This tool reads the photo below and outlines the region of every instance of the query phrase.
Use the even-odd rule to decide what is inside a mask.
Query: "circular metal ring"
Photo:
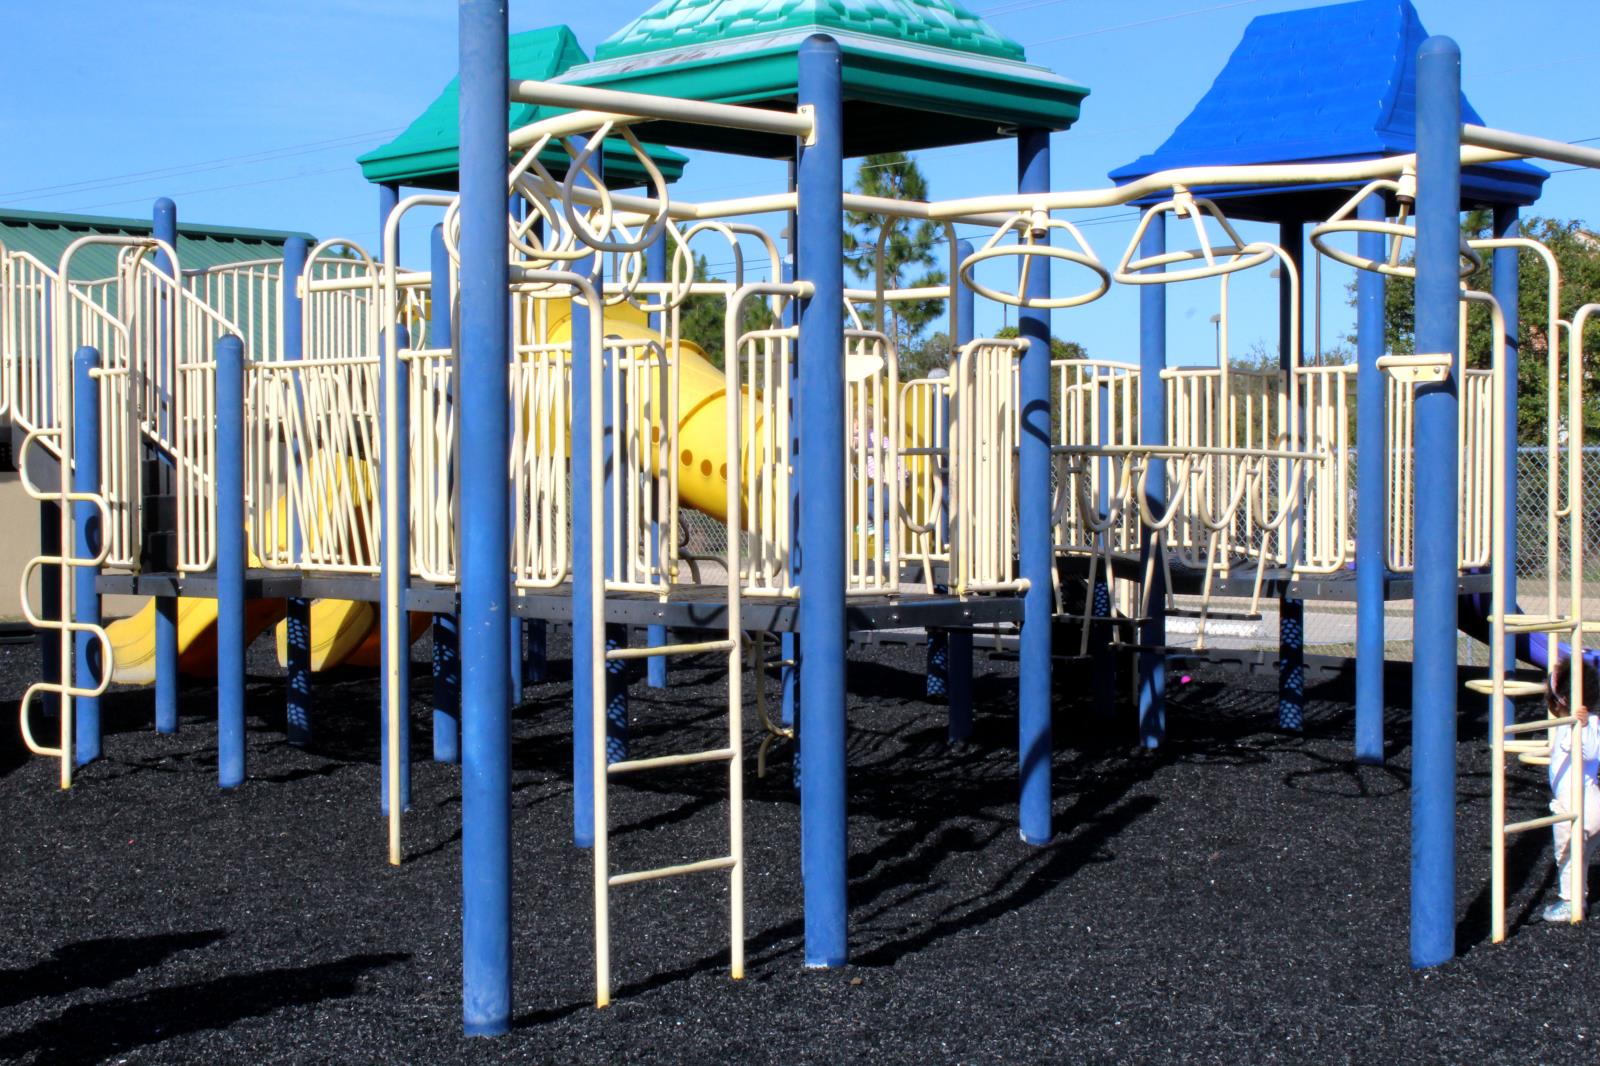
[[[1090,303],[1104,295],[1110,288],[1110,274],[1100,262],[1091,256],[1065,248],[1039,244],[1021,244],[1006,246],[997,245],[977,250],[963,260],[960,267],[960,275],[963,282],[975,292],[997,302],[1011,306],[1047,309],[1075,307]],[[976,281],[973,276],[975,264],[985,260],[1013,256],[1017,257],[1038,256],[1061,260],[1085,267],[1096,275],[1097,283],[1093,289],[1067,297],[1053,297],[1042,300],[1029,300],[1018,294],[994,290]]]

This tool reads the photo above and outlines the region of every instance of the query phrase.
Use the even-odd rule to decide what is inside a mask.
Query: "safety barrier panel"
[[[900,537],[900,556],[904,560],[921,564],[926,581],[931,583],[933,565],[950,562],[948,493],[951,398],[951,378],[942,370],[940,376],[912,380],[901,385],[899,403],[903,433],[901,462],[904,473],[901,488],[901,514],[897,526]]]
[[[1019,590],[1016,569],[1016,470],[1020,415],[1017,409],[1016,366],[1028,343],[1024,340],[979,339],[964,347],[956,364],[953,443],[950,460],[952,475],[952,510],[956,517],[952,547],[954,562],[952,578],[958,594]]]
[[[848,435],[846,455],[848,485],[846,506],[847,556],[847,594],[866,595],[898,590],[900,580],[900,492],[903,472],[900,461],[901,438],[900,393],[896,352],[884,334],[873,330],[849,329],[845,330],[845,406]]]
[[[1138,443],[1139,369],[1133,365],[1102,360],[1056,360],[1052,362],[1055,398],[1053,457],[1055,490],[1054,532],[1057,551],[1094,550],[1096,537],[1108,536],[1116,552],[1138,550],[1137,516],[1132,512],[1121,513],[1120,520],[1101,529],[1098,517],[1113,473],[1108,459],[1082,463],[1069,457],[1063,450],[1084,443],[1126,446]],[[1089,500],[1090,512],[1084,512],[1081,501]]]

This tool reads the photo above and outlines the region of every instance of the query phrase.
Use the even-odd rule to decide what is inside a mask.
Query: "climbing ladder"
[[[1559,612],[1553,596],[1545,615],[1511,614],[1501,576],[1509,562],[1504,523],[1492,521],[1489,540],[1494,581],[1492,599],[1489,678],[1467,682],[1468,689],[1490,696],[1492,766],[1491,823],[1492,940],[1497,943],[1505,939],[1505,842],[1519,833],[1565,824],[1571,825],[1568,897],[1573,924],[1583,920],[1586,907],[1585,777],[1582,741],[1574,714],[1519,722],[1506,712],[1514,698],[1555,695],[1553,671],[1549,676],[1549,684],[1511,678],[1506,653],[1507,638],[1521,634],[1545,634],[1547,664],[1552,670],[1559,654],[1559,642],[1565,640],[1574,664],[1583,657],[1584,497],[1581,461],[1583,450],[1582,386],[1583,329],[1600,304],[1580,307],[1570,326],[1567,357],[1568,395],[1565,492],[1547,499],[1547,518],[1553,540],[1566,539],[1570,570],[1567,609]],[[1543,763],[1553,757],[1554,729],[1570,729],[1567,810],[1513,822],[1506,821],[1506,759],[1512,755]],[[1464,300],[1483,303],[1491,309],[1494,344],[1491,393],[1495,407],[1503,405],[1508,385],[1504,368],[1504,316],[1496,301],[1489,294],[1463,291]],[[1490,515],[1503,515],[1507,491],[1499,461],[1508,446],[1505,419],[1492,419],[1493,455]],[[1574,668],[1566,701],[1568,708],[1599,703],[1594,692],[1582,692],[1582,668]],[[1551,332],[1551,368],[1559,367],[1559,328]],[[1550,374],[1551,404],[1559,401],[1559,375]],[[1552,553],[1549,564],[1553,576],[1560,560]],[[1552,454],[1552,469],[1561,456]],[[1544,738],[1524,739],[1543,732]],[[1552,286],[1559,284],[1553,271]]]
[[[608,648],[605,629],[605,594],[619,587],[637,591],[637,582],[598,580],[591,584],[592,609],[589,639],[593,648],[592,761],[594,780],[594,894],[596,949],[596,1004],[602,1007],[610,1002],[610,905],[612,889],[642,882],[699,873],[727,870],[729,876],[731,977],[741,980],[744,971],[743,844],[742,598],[745,570],[741,563],[743,481],[753,481],[753,471],[740,471],[741,431],[748,418],[744,406],[762,404],[762,394],[742,387],[742,367],[753,362],[770,363],[770,330],[740,331],[745,301],[759,295],[800,295],[807,286],[759,284],[744,286],[728,297],[724,377],[725,452],[731,464],[725,480],[727,560],[725,634],[722,639],[634,648]],[[727,739],[723,747],[610,761],[604,740],[607,726],[606,672],[611,663],[663,656],[725,655],[727,675]],[[727,766],[729,831],[726,853],[661,867],[612,872],[610,856],[609,784],[612,778],[662,769],[719,763]],[[590,419],[589,477],[595,489],[588,519],[591,544],[602,545],[607,534],[603,486],[602,418]],[[591,360],[588,370],[593,409],[601,406],[604,369],[600,360]],[[661,424],[670,443],[675,436],[677,425],[644,411],[633,416],[645,424]],[[603,322],[598,315],[591,319],[590,351],[600,352]],[[628,359],[627,346],[612,346],[611,362]],[[667,354],[669,375],[678,373],[676,351]],[[578,289],[596,307],[598,296],[585,284]],[[761,424],[775,425],[774,412],[767,410]],[[618,513],[614,520],[623,525],[627,517]],[[750,530],[758,541],[764,530]]]
[[[21,735],[31,753],[60,760],[60,788],[71,788],[73,768],[74,707],[76,699],[99,697],[110,685],[113,650],[105,629],[97,624],[73,621],[71,606],[79,569],[97,570],[106,560],[110,543],[103,537],[93,556],[75,555],[71,547],[75,541],[74,506],[87,503],[97,509],[102,530],[110,526],[110,513],[105,500],[98,492],[77,492],[66,487],[71,478],[65,462],[59,465],[55,489],[37,487],[28,474],[27,450],[45,439],[55,443],[61,453],[69,454],[73,443],[70,417],[59,428],[30,430],[24,439],[17,463],[23,487],[32,499],[57,505],[61,551],[34,557],[25,565],[21,583],[21,601],[25,618],[34,629],[56,633],[58,680],[40,680],[29,686],[19,704]],[[41,745],[32,732],[30,720],[34,699],[49,694],[55,694],[60,728],[57,746]],[[52,578],[42,568],[55,566],[61,617],[52,620],[35,609],[28,593],[33,573],[39,573],[41,583]],[[97,678],[75,677],[75,651],[80,633],[99,643],[101,667]],[[67,387],[66,371],[58,375],[58,387]]]

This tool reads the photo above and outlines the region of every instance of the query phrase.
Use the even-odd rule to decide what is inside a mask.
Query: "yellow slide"
[[[377,603],[320,598],[312,602],[310,614],[311,669],[316,673],[343,665],[361,667],[378,667],[381,663],[380,615]],[[432,616],[414,611],[410,618],[410,642],[416,642],[428,628]],[[287,667],[287,620],[278,625],[276,633],[277,655],[280,667]]]
[[[107,631],[113,653],[113,683],[147,685],[155,682],[156,606],[153,598],[136,614],[109,624]],[[216,675],[216,638],[217,600],[187,597],[178,601],[177,634],[180,674],[209,677]],[[245,625],[246,641],[251,641],[284,616],[285,606],[282,600],[247,600]]]
[[[725,384],[723,372],[711,364],[700,347],[691,341],[680,340],[677,354],[679,369],[679,451],[678,494],[680,501],[717,518],[725,518],[727,468],[725,450]],[[628,340],[662,341],[661,335],[649,327],[645,313],[626,303],[605,310],[605,334]],[[570,340],[570,303],[557,300],[550,326],[550,339],[554,344]]]

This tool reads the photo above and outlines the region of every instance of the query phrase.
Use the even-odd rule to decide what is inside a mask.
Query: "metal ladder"
[[[616,583],[598,579],[591,583],[591,629],[585,636],[593,647],[592,764],[594,784],[594,911],[596,950],[596,1006],[605,1007],[610,1003],[610,890],[657,879],[724,870],[729,874],[730,924],[730,976],[737,981],[744,976],[743,726],[742,568],[740,554],[742,526],[740,460],[741,405],[744,395],[739,376],[743,338],[738,329],[744,299],[774,286],[746,285],[728,298],[728,330],[724,376],[726,454],[729,458],[726,501],[727,575],[726,598],[726,633],[722,639],[644,647],[607,648],[605,629],[605,592]],[[727,739],[723,747],[610,762],[607,757],[605,675],[609,663],[663,656],[686,656],[719,653],[727,657]],[[609,781],[616,777],[667,768],[724,763],[728,772],[729,832],[726,853],[661,867],[612,872],[610,859]],[[604,482],[600,417],[590,417],[590,479],[597,490]],[[591,543],[605,544],[604,491],[594,491],[588,520]],[[601,359],[591,359],[589,369],[592,404],[597,408],[602,394]],[[663,426],[669,455],[677,455],[677,425]],[[671,372],[676,373],[676,357],[671,358]]]
[[[1492,942],[1505,939],[1505,844],[1514,834],[1570,823],[1571,922],[1583,921],[1586,903],[1586,875],[1583,753],[1581,736],[1573,735],[1570,752],[1568,811],[1507,823],[1506,818],[1506,757],[1515,754],[1531,762],[1546,762],[1553,753],[1552,729],[1577,726],[1575,715],[1506,723],[1496,728],[1510,699],[1546,695],[1546,684],[1509,677],[1514,664],[1505,661],[1508,635],[1546,633],[1548,652],[1553,658],[1562,636],[1569,640],[1569,654],[1580,664],[1583,656],[1583,542],[1582,415],[1574,422],[1568,452],[1566,507],[1553,497],[1547,501],[1547,519],[1553,531],[1563,519],[1568,523],[1572,576],[1567,613],[1559,615],[1552,600],[1549,615],[1510,614],[1501,577],[1509,564],[1504,524],[1495,520],[1491,530],[1492,597],[1489,678],[1467,681],[1467,689],[1490,696],[1492,764],[1491,841]],[[1503,311],[1489,294],[1463,290],[1463,300],[1484,303],[1491,309],[1494,345],[1491,379],[1492,401],[1502,410],[1506,383]],[[1569,418],[1581,412],[1581,335],[1587,315],[1600,310],[1600,305],[1587,305],[1575,315],[1569,353]],[[1490,514],[1504,514],[1507,492],[1501,460],[1508,446],[1506,420],[1496,416],[1491,428],[1493,465]],[[1582,676],[1581,666],[1574,671],[1569,706],[1574,706]],[[1527,734],[1547,733],[1543,739],[1523,739]],[[1583,694],[1591,702],[1600,694]],[[1558,564],[1553,555],[1548,564],[1553,568]]]
[[[72,621],[74,591],[78,568],[97,568],[105,561],[110,545],[103,536],[93,557],[74,556],[74,504],[87,503],[97,507],[102,530],[111,524],[107,501],[97,492],[75,492],[66,487],[70,481],[70,465],[64,458],[58,462],[58,487],[53,490],[39,488],[28,475],[27,450],[47,437],[56,441],[63,454],[70,454],[72,430],[70,417],[57,429],[32,429],[25,437],[17,461],[24,491],[34,500],[57,503],[61,546],[58,554],[36,556],[25,565],[19,593],[25,618],[34,628],[57,633],[58,681],[40,680],[28,687],[19,704],[20,733],[30,753],[60,760],[60,788],[71,788],[74,762],[74,700],[98,697],[109,687],[113,660],[112,649],[106,630],[100,625]],[[44,618],[35,610],[28,593],[31,576],[45,566],[56,566],[61,608],[59,619]],[[33,700],[44,694],[57,695],[60,729],[58,745],[53,747],[39,743],[31,730],[30,715]],[[77,634],[87,634],[100,644],[101,675],[90,684],[85,678],[74,678]],[[58,389],[67,375],[57,368]],[[41,573],[41,582],[49,578]]]

